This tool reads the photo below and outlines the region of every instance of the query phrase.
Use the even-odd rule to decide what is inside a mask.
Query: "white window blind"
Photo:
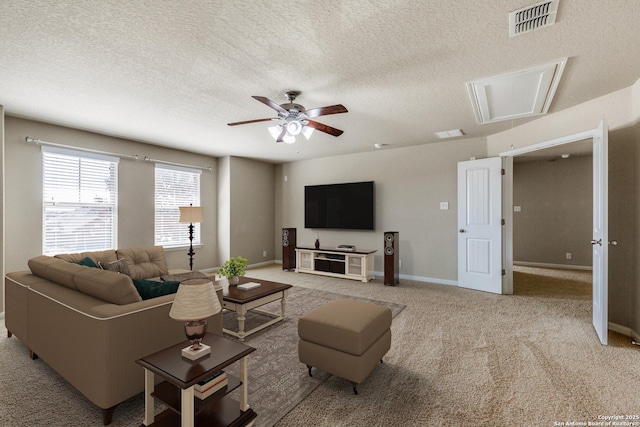
[[[84,153],[52,147],[42,147],[43,171],[43,253],[48,255],[110,249],[117,247],[117,194],[118,158],[103,155]]]
[[[201,170],[162,164],[155,164],[155,244],[168,248],[173,247],[190,246],[188,224],[179,222],[179,206],[200,206],[200,182]],[[193,245],[201,245],[200,230],[200,223],[195,223]]]

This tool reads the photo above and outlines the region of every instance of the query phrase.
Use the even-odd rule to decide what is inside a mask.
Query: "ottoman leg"
[[[309,376],[312,377],[312,371],[311,373],[312,367],[313,366],[307,365],[306,365],[308,369]]]
[[[357,395],[358,394],[357,390],[356,386],[357,388],[357,383],[353,382],[352,381],[353,390],[355,395]]]

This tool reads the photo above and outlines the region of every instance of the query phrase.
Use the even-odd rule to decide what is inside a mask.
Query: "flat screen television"
[[[374,203],[375,189],[373,180],[366,182],[346,183],[336,184],[305,186],[305,228],[332,229],[374,230]]]

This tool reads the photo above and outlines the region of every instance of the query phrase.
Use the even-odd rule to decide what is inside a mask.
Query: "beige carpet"
[[[367,284],[342,280],[330,280],[308,275],[299,275],[298,285],[404,304],[408,307],[395,319],[392,326],[393,342],[384,362],[359,388],[358,397],[348,393],[340,379],[329,378],[279,422],[276,426],[554,426],[554,422],[597,422],[600,415],[640,414],[640,348],[633,346],[629,338],[609,332],[609,346],[601,346],[591,325],[591,289],[589,272],[519,268],[515,274],[514,295],[500,296],[446,286],[402,280],[398,287],[384,287],[379,279]],[[278,279],[284,274],[274,267],[253,273],[260,277]]]
[[[565,271],[559,280],[557,272],[524,268],[515,274],[514,296],[500,296],[446,286],[403,280],[398,287],[385,287],[380,279],[366,283],[282,271],[279,265],[248,271],[248,276],[285,282],[304,287],[389,302],[408,306],[392,321],[392,347],[385,360],[359,388],[356,397],[341,379],[330,377],[278,422],[278,426],[554,426],[556,422],[597,422],[599,416],[640,414],[640,348],[632,345],[630,338],[609,332],[609,346],[601,346],[591,325],[590,277],[589,273]],[[8,340],[0,336],[12,349],[12,360],[0,360],[0,399],[3,405],[18,405],[24,413],[24,423],[8,425],[61,425],[65,412],[79,412],[91,420],[84,425],[94,425],[94,406],[73,399],[73,391],[49,380],[44,369],[39,368],[33,372],[13,372],[15,359],[27,357],[14,339]],[[32,398],[38,388],[55,387],[52,400],[28,404],[29,399],[8,397],[16,377],[26,380],[27,396]],[[47,407],[50,418],[33,417]],[[6,419],[7,409],[0,406],[0,424]],[[61,401],[54,398],[60,395],[72,397]],[[116,421],[113,426],[134,424]]]

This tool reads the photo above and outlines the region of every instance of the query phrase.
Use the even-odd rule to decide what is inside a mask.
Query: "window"
[[[155,244],[166,248],[190,246],[188,224],[179,223],[179,206],[200,206],[200,180],[201,170],[162,164],[155,164]],[[201,245],[200,232],[200,223],[195,223],[193,245]]]
[[[118,158],[107,156],[49,147],[42,147],[43,171],[43,254],[52,254],[103,250],[117,248],[117,194]]]

